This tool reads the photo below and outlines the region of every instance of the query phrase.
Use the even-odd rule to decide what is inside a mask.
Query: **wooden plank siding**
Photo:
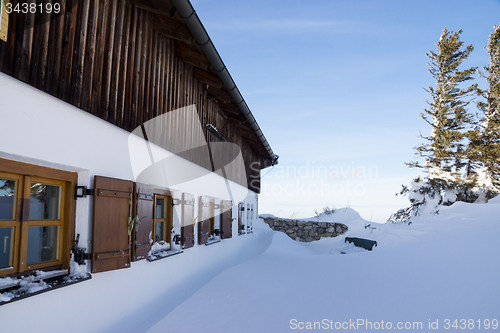
[[[269,156],[210,65],[190,35],[187,27],[173,10],[166,12],[161,9],[150,10],[139,1],[121,0],[61,0],[63,15],[43,14],[23,14],[13,13],[9,15],[7,42],[0,41],[0,71],[52,95],[128,131],[132,131],[146,121],[176,109],[195,104],[201,125],[212,124],[227,141],[240,146],[245,167],[230,164],[226,171],[228,178],[255,191],[260,193],[260,176],[258,170],[251,170],[251,163],[263,168],[269,165]],[[158,123],[151,140],[155,142],[164,141],[171,147],[179,148],[205,140],[209,143],[219,140],[205,128],[186,131],[174,138],[169,132],[167,124]],[[209,164],[196,150],[191,150],[183,157],[213,171],[216,164],[212,159]],[[193,123],[188,113],[176,113],[174,120],[184,124]],[[166,0],[163,7],[171,9],[170,2]]]

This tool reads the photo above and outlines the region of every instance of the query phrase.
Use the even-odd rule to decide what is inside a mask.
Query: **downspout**
[[[228,71],[215,47],[189,0],[171,0],[176,8],[179,15],[183,19],[193,35],[197,43],[202,48],[205,55],[229,92],[263,145],[271,158],[271,166],[278,164],[278,160],[279,156],[274,154],[269,144],[251,112],[248,106]]]

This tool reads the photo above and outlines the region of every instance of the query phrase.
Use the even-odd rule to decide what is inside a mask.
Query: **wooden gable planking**
[[[171,110],[195,104],[202,125],[213,124],[224,138],[239,145],[246,165],[258,161],[270,161],[267,152],[250,127],[197,44],[189,39],[187,27],[174,11],[170,1],[142,0],[127,1],[113,0],[67,0],[62,7],[63,15],[21,15],[15,12],[9,15],[7,42],[0,42],[0,71],[16,78],[78,107],[130,132],[144,122]],[[244,170],[230,170],[232,180],[245,186],[249,184],[248,174],[245,181],[239,176]],[[173,140],[181,142],[196,142],[200,140],[193,131]],[[213,134],[204,129],[202,133],[208,142],[218,140]],[[156,135],[167,140],[168,134],[163,132],[165,127],[160,124]],[[215,98],[216,104],[209,100],[208,93]],[[197,163],[196,156],[190,156],[190,160]],[[189,119],[182,118],[175,121],[185,122]],[[250,187],[257,192],[261,189]],[[210,165],[201,165],[210,169]]]

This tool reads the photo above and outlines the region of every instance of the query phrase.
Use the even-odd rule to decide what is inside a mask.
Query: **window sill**
[[[206,244],[205,244],[206,246],[221,242],[221,239],[211,239],[213,240],[208,240]]]
[[[83,277],[75,277],[68,274],[68,270],[57,270],[59,271],[44,272],[43,274],[33,275],[16,279],[9,279],[9,281],[0,285],[0,306],[19,300],[40,294],[52,290],[67,286],[84,281],[88,280],[93,277],[89,274]]]
[[[152,254],[146,259],[150,262],[159,260],[184,252],[181,250],[170,250],[166,251],[163,251]]]

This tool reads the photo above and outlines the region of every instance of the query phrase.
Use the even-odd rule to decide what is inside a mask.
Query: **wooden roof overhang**
[[[242,136],[251,144],[253,149],[261,156],[263,156],[263,162],[260,167],[264,168],[277,163],[277,156],[271,156],[269,153],[270,147],[266,148],[255,131],[226,87],[208,59],[200,45],[195,41],[194,37],[189,28],[184,21],[179,15],[176,8],[171,0],[131,0],[136,6],[155,14],[154,23],[154,29],[163,35],[176,41],[176,56],[190,65],[194,66],[194,75],[195,79],[207,85],[210,100],[216,104],[221,114],[224,118],[229,118],[241,131]]]

